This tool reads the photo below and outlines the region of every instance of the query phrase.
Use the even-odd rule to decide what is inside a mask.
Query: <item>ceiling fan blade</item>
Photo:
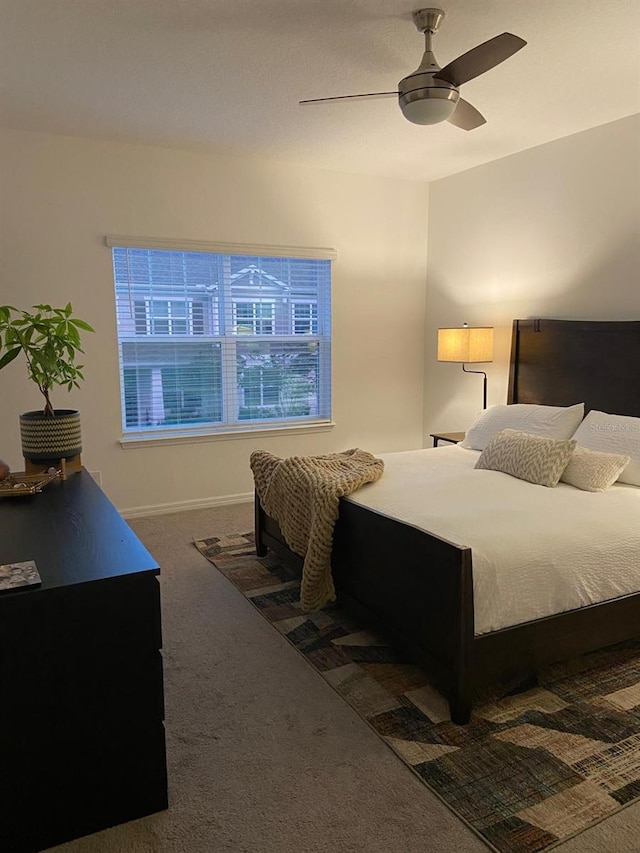
[[[460,56],[435,73],[435,77],[446,81],[454,85],[459,86],[496,66],[511,56],[526,45],[526,41],[510,33],[504,33],[485,42]]]
[[[453,113],[448,119],[449,122],[460,128],[468,131],[476,128],[487,122],[479,111],[464,99],[459,98],[456,108]]]
[[[391,92],[387,92],[369,93],[325,98],[301,100],[298,104],[303,105],[341,101],[359,99],[375,99],[399,95],[397,90]]]

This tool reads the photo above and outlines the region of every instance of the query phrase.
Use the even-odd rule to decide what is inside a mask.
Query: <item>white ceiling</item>
[[[467,133],[447,123],[429,127],[414,126],[404,119],[394,98],[301,107],[299,99],[395,89],[399,80],[418,66],[424,48],[423,37],[413,26],[411,0],[0,0],[0,124],[6,127],[192,148],[263,157],[338,170],[428,180],[448,175],[545,142],[640,112],[640,0],[442,0],[446,18],[434,41],[434,53],[442,66],[463,52],[506,30],[527,40],[525,48],[499,66],[462,86],[462,95],[484,114],[488,124]]]

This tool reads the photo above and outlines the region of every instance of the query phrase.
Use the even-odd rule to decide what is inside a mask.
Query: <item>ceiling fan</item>
[[[466,52],[442,68],[438,65],[431,48],[431,38],[438,30],[444,17],[444,12],[434,7],[413,11],[413,20],[418,30],[425,34],[425,52],[418,68],[399,82],[397,90],[392,91],[303,100],[298,103],[304,105],[340,101],[398,96],[399,105],[406,119],[418,125],[429,125],[447,121],[465,130],[471,130],[487,122],[478,110],[460,96],[459,87],[464,83],[491,69],[511,56],[526,45],[526,41],[510,33],[503,33]]]

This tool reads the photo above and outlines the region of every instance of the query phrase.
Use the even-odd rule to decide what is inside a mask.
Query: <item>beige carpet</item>
[[[170,810],[55,848],[64,853],[301,853],[486,853],[487,847],[434,796],[286,641],[261,617],[239,591],[194,549],[193,540],[249,528],[253,524],[251,504],[141,519],[131,525],[162,566],[166,716],[170,794]],[[555,849],[561,853],[640,853],[640,804],[633,805]]]

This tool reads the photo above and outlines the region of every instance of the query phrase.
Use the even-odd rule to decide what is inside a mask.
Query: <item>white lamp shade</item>
[[[438,330],[438,349],[437,360],[443,362],[472,363],[493,362],[493,327],[460,327],[458,328],[442,328]]]

